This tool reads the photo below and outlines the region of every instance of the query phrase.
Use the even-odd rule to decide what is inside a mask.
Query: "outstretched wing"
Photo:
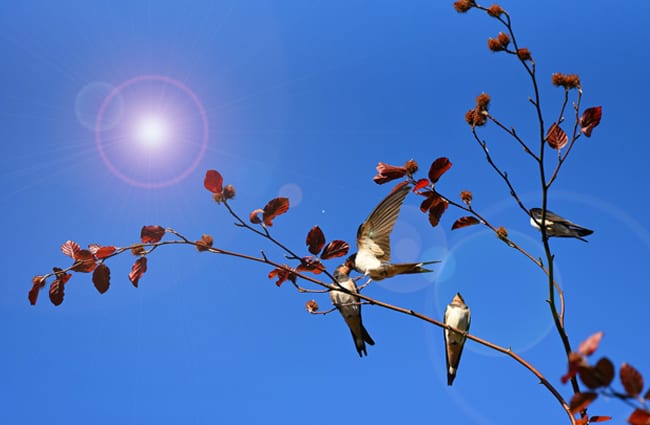
[[[357,234],[357,250],[360,252],[364,250],[370,250],[379,260],[388,262],[390,259],[390,236],[405,198],[410,190],[410,186],[404,181],[394,189],[371,213],[365,221],[359,227]]]

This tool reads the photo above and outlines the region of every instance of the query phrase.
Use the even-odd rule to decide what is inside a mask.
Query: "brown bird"
[[[367,355],[366,346],[365,344],[374,345],[375,343],[366,330],[362,322],[361,313],[361,305],[358,297],[354,295],[358,293],[357,287],[354,281],[349,277],[350,267],[346,264],[342,264],[335,269],[334,273],[334,277],[339,285],[343,288],[347,289],[351,294],[340,291],[330,290],[329,294],[332,302],[343,317],[351,332],[359,356]]]
[[[357,234],[357,252],[348,258],[347,263],[357,271],[366,275],[375,280],[380,280],[402,274],[423,273],[432,271],[421,266],[440,262],[436,261],[390,264],[390,236],[405,198],[411,187],[405,182],[396,187],[371,213],[365,221],[359,226]]]
[[[466,337],[463,335],[449,329],[444,329],[446,361],[448,380],[448,385],[451,386],[454,380],[460,360]],[[457,293],[450,304],[446,308],[444,316],[444,323],[460,330],[467,332],[469,329],[471,320],[470,309],[465,303],[460,293]]]
[[[589,242],[582,236],[587,236],[593,233],[593,230],[585,228],[566,219],[546,209],[545,224],[547,237],[572,237],[580,240],[584,242]],[[530,213],[531,218],[530,222],[533,227],[539,230],[542,220],[542,208],[531,208]]]

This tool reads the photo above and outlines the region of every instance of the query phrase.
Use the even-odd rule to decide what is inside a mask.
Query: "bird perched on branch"
[[[546,209],[545,223],[546,233],[548,237],[572,237],[588,243],[588,241],[582,237],[592,234],[593,230],[588,229],[572,222]],[[530,213],[531,218],[530,223],[534,228],[539,229],[542,223],[542,208],[531,208]]]
[[[451,386],[455,378],[457,370],[466,338],[466,336],[460,333],[445,328],[444,333],[448,385]],[[444,319],[445,324],[462,331],[467,332],[470,326],[471,317],[469,308],[465,303],[460,293],[457,293],[445,310]]]
[[[361,306],[359,298],[355,294],[359,293],[356,285],[349,275],[350,267],[346,264],[342,264],[336,268],[333,275],[337,282],[342,288],[346,289],[351,293],[346,293],[342,291],[330,290],[329,294],[332,302],[343,317],[351,332],[359,356],[367,355],[366,344],[373,345],[375,344],[362,323],[361,312]]]
[[[359,226],[357,234],[357,252],[348,258],[346,262],[357,271],[366,275],[375,280],[379,280],[401,274],[423,273],[433,271],[422,267],[429,264],[438,263],[439,261],[394,264],[390,264],[390,236],[405,198],[411,188],[406,181],[395,187],[391,193],[373,210],[365,221]]]

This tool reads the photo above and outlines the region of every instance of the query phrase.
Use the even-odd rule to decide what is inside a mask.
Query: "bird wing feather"
[[[385,198],[380,203],[370,214],[363,224],[360,224],[357,235],[357,247],[358,251],[366,249],[370,249],[380,261],[390,261],[390,235],[396,222],[398,216],[402,205],[410,189],[410,185],[403,185],[398,187]]]

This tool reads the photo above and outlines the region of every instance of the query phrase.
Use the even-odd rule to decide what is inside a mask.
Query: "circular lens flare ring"
[[[145,188],[161,188],[175,184],[187,177],[196,167],[204,156],[208,142],[208,123],[207,114],[202,104],[194,92],[182,83],[169,77],[161,75],[150,74],[136,77],[125,81],[115,87],[102,103],[97,115],[95,127],[95,140],[100,156],[111,172],[124,181],[132,185]],[[110,159],[104,147],[102,132],[104,116],[111,102],[116,98],[126,89],[139,83],[152,81],[164,83],[175,87],[188,96],[199,113],[202,127],[201,146],[192,163],[174,177],[161,181],[143,181],[130,177],[120,170]],[[150,148],[156,147],[168,140],[169,134],[167,125],[162,118],[155,115],[147,115],[137,122],[135,135],[137,141]]]

